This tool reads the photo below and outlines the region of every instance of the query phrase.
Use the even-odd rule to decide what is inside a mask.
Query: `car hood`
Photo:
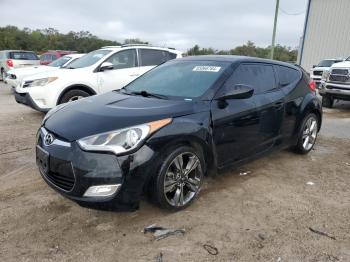
[[[350,61],[346,61],[342,62],[336,63],[331,66],[331,69],[338,68],[350,68]]]
[[[313,71],[324,71],[329,70],[329,67],[316,67],[311,70]]]
[[[12,70],[7,73],[12,74],[13,74],[17,76],[17,78],[28,76],[40,73],[53,71],[59,69],[56,67],[46,66],[40,65],[42,66],[37,66],[21,68]]]
[[[71,75],[79,76],[79,72],[80,70],[84,70],[84,68],[72,69],[58,68],[54,68],[57,70],[53,70],[45,71],[33,74],[28,76],[23,79],[25,81],[31,81],[37,79],[51,77],[63,77]]]
[[[169,100],[147,97],[126,95],[114,91],[102,95],[94,96],[69,103],[47,118],[44,125],[47,129],[58,136],[69,141],[73,141],[88,136],[105,132],[167,118],[172,118],[196,113],[205,111],[209,111],[209,101],[196,101],[174,100]]]

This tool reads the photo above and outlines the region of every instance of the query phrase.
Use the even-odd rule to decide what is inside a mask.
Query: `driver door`
[[[137,58],[136,49],[128,49],[116,53],[111,56],[103,62],[108,62],[112,64],[114,68],[97,72],[97,83],[100,93],[103,93],[122,88],[123,87],[132,81],[140,75],[139,71]]]

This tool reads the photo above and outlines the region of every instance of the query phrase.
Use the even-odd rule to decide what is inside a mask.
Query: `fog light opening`
[[[117,192],[121,186],[121,184],[115,184],[113,185],[104,185],[92,186],[88,188],[84,194],[84,197],[106,197],[111,196]]]

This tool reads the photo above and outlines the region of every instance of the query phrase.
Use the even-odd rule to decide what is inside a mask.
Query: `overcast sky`
[[[28,27],[32,29],[52,27],[62,32],[86,30],[102,38],[121,41],[126,38],[138,38],[156,45],[172,46],[185,51],[196,43],[202,47],[212,47],[216,49],[229,49],[242,44],[250,40],[261,46],[267,46],[271,42],[275,4],[276,0],[218,0],[214,1],[202,0],[140,0],[136,1],[130,0],[90,0],[0,0],[0,26],[15,25],[21,28]],[[281,0],[279,17],[276,42],[281,44],[293,47],[298,46],[300,37],[302,34],[307,0]],[[289,13],[295,15],[287,15],[283,12]]]

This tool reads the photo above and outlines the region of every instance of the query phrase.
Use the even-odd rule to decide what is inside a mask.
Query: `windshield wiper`
[[[131,93],[129,94],[136,95],[140,95],[144,97],[152,97],[160,99],[168,99],[168,97],[167,96],[158,94],[150,93],[144,90],[140,91],[129,92]]]

